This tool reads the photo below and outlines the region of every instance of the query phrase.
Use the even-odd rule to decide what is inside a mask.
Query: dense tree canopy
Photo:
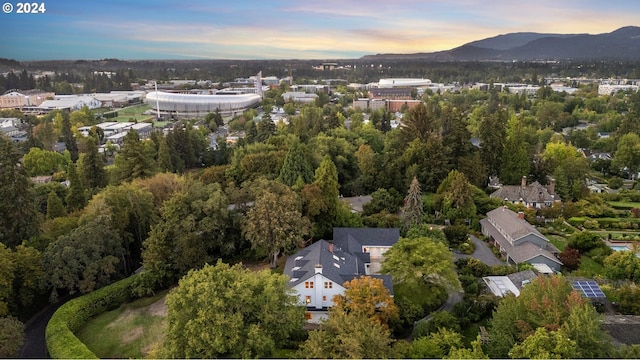
[[[215,358],[219,357],[238,358],[264,358],[272,356],[275,350],[283,345],[292,333],[300,329],[304,321],[304,308],[297,305],[297,297],[291,294],[287,285],[288,279],[284,276],[265,271],[255,272],[242,268],[241,264],[230,266],[219,261],[214,265],[207,265],[199,270],[193,270],[180,280],[178,286],[167,295],[166,302],[168,310],[166,336],[163,345],[162,356],[172,358]]]
[[[528,337],[534,335],[540,327],[554,332],[562,329],[562,333],[577,345],[576,357],[589,358],[610,356],[611,346],[609,338],[601,328],[600,317],[588,300],[575,291],[567,280],[560,276],[539,277],[523,288],[519,297],[509,296],[505,298],[500,302],[491,319],[489,331],[491,341],[487,347],[488,353],[492,358],[497,357],[503,358],[508,356],[510,351],[523,356],[534,356],[532,347],[539,342],[541,337],[549,336],[549,343],[543,348],[539,348],[536,356],[559,356],[565,351],[573,351],[574,347],[571,342],[563,341],[554,343],[558,338],[558,334],[539,333],[536,338],[526,341]]]
[[[33,190],[33,185],[27,175],[26,170],[20,163],[20,155],[17,150],[12,141],[0,135],[0,185],[0,215],[0,242],[10,247],[15,246],[30,238],[38,233],[38,219]]]
[[[444,243],[428,238],[401,238],[398,242],[391,247],[385,254],[385,259],[382,265],[382,272],[391,274],[395,282],[400,283],[422,284],[427,283],[444,286],[455,290],[460,289],[460,285],[453,261],[453,255]]]
[[[302,215],[300,210],[301,204],[297,195],[290,190],[283,194],[278,194],[268,191],[261,194],[247,213],[247,217],[242,227],[243,233],[255,249],[265,253],[271,260],[271,267],[276,268],[278,257],[281,253],[285,254],[300,247],[303,243],[304,237],[310,233],[311,227],[310,221]]]

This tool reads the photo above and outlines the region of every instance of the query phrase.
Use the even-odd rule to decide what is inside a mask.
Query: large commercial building
[[[155,112],[159,111],[161,115],[165,115],[183,118],[189,117],[196,118],[203,117],[212,112],[219,111],[222,115],[231,116],[242,112],[258,104],[261,100],[261,96],[257,94],[191,94],[173,93],[158,91],[150,91],[146,97],[146,101]]]

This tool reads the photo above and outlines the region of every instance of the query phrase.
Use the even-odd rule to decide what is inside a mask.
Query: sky
[[[36,2],[39,10],[44,3],[44,13],[17,13],[20,6],[24,12],[28,7],[13,0],[2,0],[3,6],[0,15],[0,57],[18,60],[64,60],[117,58],[123,60],[158,59],[351,59],[370,54],[431,52],[451,49],[469,42],[512,32],[573,33],[607,33],[624,26],[640,26],[640,0],[541,0],[529,1],[495,0],[242,0],[48,0]]]

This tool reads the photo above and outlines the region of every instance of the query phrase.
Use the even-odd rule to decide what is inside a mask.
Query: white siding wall
[[[320,309],[324,307],[329,307],[333,306],[333,296],[344,293],[344,287],[340,284],[338,284],[328,279],[321,274],[318,273],[293,287],[297,294],[299,299],[299,303],[309,307]],[[305,288],[305,282],[313,282],[313,288]],[[331,288],[324,288],[324,282],[331,283]],[[308,295],[310,298],[310,303],[307,304],[306,299]],[[323,302],[323,296],[327,298]]]

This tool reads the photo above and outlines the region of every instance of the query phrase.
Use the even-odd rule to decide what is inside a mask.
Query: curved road
[[[45,336],[45,331],[49,320],[58,308],[72,298],[70,295],[69,297],[62,299],[54,304],[50,304],[25,323],[25,335],[24,344],[18,354],[18,358],[50,358],[46,345]]]
[[[454,256],[456,260],[462,258],[474,258],[488,265],[505,265],[505,262],[497,258],[486,243],[473,235],[469,235],[475,246],[475,250],[474,253],[468,255],[454,252]],[[436,312],[445,311],[451,312],[456,304],[463,300],[463,292],[450,292],[446,301],[439,309],[432,312],[425,317],[415,322],[414,327],[418,322],[428,321],[433,317]]]

